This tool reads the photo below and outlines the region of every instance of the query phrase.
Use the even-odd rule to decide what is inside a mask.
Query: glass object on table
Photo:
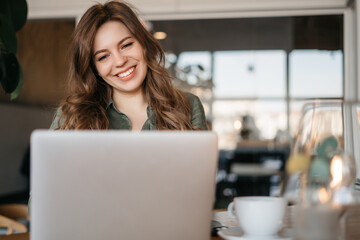
[[[343,174],[346,178],[353,178],[355,173],[355,163],[352,157],[350,157],[344,151],[344,133],[345,115],[347,110],[352,108],[353,104],[340,101],[316,101],[310,102],[304,105],[297,133],[295,137],[290,157],[289,157],[286,168],[288,175],[287,183],[284,195],[290,200],[296,202],[303,198],[305,193],[301,187],[306,185],[306,181],[315,182],[319,184],[329,184],[332,177],[330,170],[330,164],[335,154],[343,156],[342,160],[346,161],[344,164],[351,167],[344,168],[347,172]],[[348,143],[354,145],[353,140],[355,136],[347,136]]]
[[[296,203],[304,197],[305,192],[303,186],[306,186],[306,182],[311,162],[317,154],[316,150],[322,141],[331,136],[333,137],[324,144],[329,144],[328,148],[335,150],[337,146],[333,144],[339,145],[339,147],[343,147],[343,128],[341,112],[339,109],[339,102],[330,102],[326,104],[317,102],[312,102],[303,105],[302,116],[299,123],[298,131],[295,137],[292,151],[287,163],[286,168],[288,175],[288,179],[285,191],[285,196],[292,202]],[[322,153],[322,158],[317,161],[313,169],[312,173],[317,173],[324,176],[328,174],[325,168],[326,164],[325,157]]]
[[[297,135],[295,136],[293,148],[286,167],[288,175],[284,196],[291,202],[297,205],[294,216],[293,222],[295,226],[295,233],[297,238],[302,239],[338,239],[338,221],[343,212],[343,207],[356,201],[353,194],[353,186],[356,176],[356,166],[354,158],[344,150],[345,148],[344,143],[354,148],[357,146],[354,142],[354,136],[351,131],[343,131],[350,126],[355,127],[351,122],[354,116],[353,111],[354,104],[341,101],[316,101],[304,105]]]

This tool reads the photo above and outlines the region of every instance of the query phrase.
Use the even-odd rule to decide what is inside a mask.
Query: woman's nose
[[[122,67],[127,61],[127,57],[119,53],[118,53],[114,55],[114,61],[115,61],[114,63],[116,67]]]

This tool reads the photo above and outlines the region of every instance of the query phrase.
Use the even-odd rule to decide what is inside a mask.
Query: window
[[[302,106],[307,100],[319,98],[342,99],[344,95],[343,36],[343,15],[324,15],[318,16],[218,19],[153,21],[154,31],[166,32],[168,37],[160,42],[166,52],[176,56],[176,60],[168,69],[177,79],[174,84],[185,91],[190,91],[198,95],[203,102],[208,120],[212,122],[213,130],[219,134],[219,149],[233,149],[238,142],[244,140],[239,131],[243,128],[242,119],[251,116],[256,127],[259,131],[258,140],[285,140],[290,141],[291,137],[296,131]]]
[[[296,98],[343,97],[343,53],[339,50],[335,51],[319,50],[294,50],[289,54],[290,62],[290,97]]]
[[[282,50],[255,50],[253,51],[218,51],[214,52],[214,95],[218,98],[235,98],[258,97],[285,97],[286,91],[286,53]]]

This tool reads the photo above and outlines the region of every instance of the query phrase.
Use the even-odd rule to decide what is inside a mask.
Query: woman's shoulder
[[[191,105],[192,105],[196,103],[200,102],[200,101],[199,97],[191,93],[187,92],[182,92],[187,99]]]
[[[200,128],[200,129],[207,130],[205,113],[204,110],[203,106],[198,96],[195,95],[191,93],[185,92],[183,92],[184,95],[188,100],[191,106],[191,124]]]

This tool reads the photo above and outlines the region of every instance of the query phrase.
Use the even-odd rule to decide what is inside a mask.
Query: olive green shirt
[[[106,109],[106,113],[109,124],[109,129],[131,130],[131,123],[129,118],[123,113],[118,110],[115,106],[114,102],[111,99]],[[191,114],[191,124],[200,128],[200,129],[207,130],[205,115],[203,107],[198,97],[190,93],[184,93],[190,104],[192,109]],[[155,115],[152,111],[148,106],[147,111],[147,115],[148,117],[142,127],[142,130],[156,130],[156,122]],[[61,109],[59,108],[53,121],[49,129],[57,129],[59,126],[58,121],[61,114]],[[61,123],[64,121],[62,119]]]

